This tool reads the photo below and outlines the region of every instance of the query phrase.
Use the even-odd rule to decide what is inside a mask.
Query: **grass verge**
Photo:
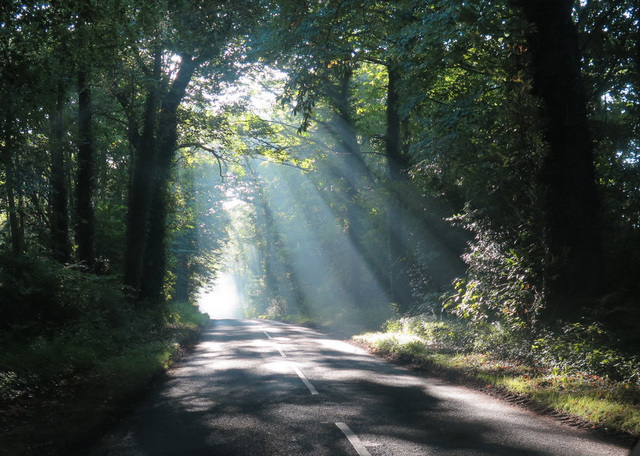
[[[367,333],[355,336],[353,340],[374,352],[419,369],[464,381],[533,407],[538,410],[557,415],[572,424],[594,428],[614,434],[626,442],[640,437],[640,389],[637,383],[616,381],[601,376],[564,372],[523,363],[506,361],[485,353],[461,352],[432,345],[423,337],[398,331]]]
[[[0,455],[22,456],[73,455],[85,454],[87,446],[127,411],[135,401],[179,356],[185,349],[196,341],[201,328],[209,321],[208,316],[200,314],[194,305],[187,303],[177,303],[170,306],[162,317],[130,314],[125,324],[110,325],[100,321],[83,321],[56,334],[8,344],[0,357]]]

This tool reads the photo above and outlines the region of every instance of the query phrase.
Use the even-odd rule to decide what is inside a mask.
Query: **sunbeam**
[[[385,303],[388,303],[383,286],[379,284],[364,254],[355,246],[342,221],[338,202],[327,199],[304,172],[293,168],[263,162],[250,165],[263,183],[261,190],[266,208],[261,209],[268,211],[280,245],[287,251],[286,263],[289,268],[289,278],[300,291],[298,310],[323,317],[333,321],[352,316],[366,320],[386,314]]]

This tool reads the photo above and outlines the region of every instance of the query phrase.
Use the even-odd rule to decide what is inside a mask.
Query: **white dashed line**
[[[318,395],[319,393],[315,388],[308,380],[306,377],[299,369],[295,364],[291,363],[291,365],[294,370],[299,377],[307,387],[313,396],[314,395]]]
[[[355,434],[349,427],[348,425],[342,422],[337,422],[336,425],[345,435],[354,448],[360,456],[371,456],[371,455],[366,448]]]
[[[275,347],[278,351],[280,353],[281,357],[285,358],[288,356],[278,347],[276,342],[273,343],[276,344],[276,347]],[[273,339],[270,334],[266,331],[263,331],[266,336],[269,340],[273,340]]]
[[[312,395],[318,395],[319,393],[306,377],[294,363],[290,363],[295,372],[307,387]],[[280,354],[282,358],[287,358],[287,356],[280,347],[279,348],[276,344],[276,348]],[[271,336],[267,331],[263,331],[263,332],[269,340],[274,340]]]

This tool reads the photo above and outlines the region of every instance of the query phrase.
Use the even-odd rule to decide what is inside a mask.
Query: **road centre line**
[[[281,357],[286,358],[287,356],[283,351],[283,350],[278,347],[276,342],[274,342],[274,344],[279,353],[280,353]],[[263,331],[269,340],[273,340],[273,339],[268,332],[264,331]]]
[[[319,393],[313,385],[309,381],[306,377],[292,361],[290,364],[298,376],[309,390],[312,395],[319,395]],[[287,356],[280,347],[278,347],[276,342],[273,343],[280,354],[282,358],[286,358]],[[273,338],[268,332],[263,330],[263,332],[269,340],[273,340]]]
[[[341,422],[337,422],[336,425],[345,435],[354,448],[360,456],[371,456],[371,455],[366,448],[355,434],[349,427],[346,423]]]
[[[308,388],[312,395],[318,395],[319,393],[315,388],[308,380],[306,377],[299,369],[294,363],[290,363],[295,372],[307,387]]]

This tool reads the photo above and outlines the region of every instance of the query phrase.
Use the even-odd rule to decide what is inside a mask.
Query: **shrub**
[[[476,234],[474,242],[470,243],[468,252],[462,257],[469,266],[466,278],[454,281],[454,292],[445,300],[444,307],[446,311],[472,322],[497,322],[511,329],[535,328],[543,308],[543,294],[536,285],[540,282],[538,271],[542,269],[541,264],[543,253],[539,251],[538,243],[530,244],[526,239],[532,233],[508,233],[491,229],[489,222],[472,211],[458,217],[457,222]]]
[[[16,257],[4,254],[0,256],[0,329],[14,339],[30,340],[39,336],[49,337],[58,333],[68,326],[78,324],[101,324],[106,321],[113,326],[121,325],[130,316],[118,278],[113,276],[100,276],[86,273],[44,258],[24,255]]]
[[[558,372],[568,371],[601,376],[615,380],[640,383],[640,357],[627,355],[615,347],[615,340],[612,340],[610,332],[605,330],[600,323],[592,323],[578,322],[564,325],[560,331],[545,330],[540,332],[532,346],[533,352],[540,363],[550,367]]]

